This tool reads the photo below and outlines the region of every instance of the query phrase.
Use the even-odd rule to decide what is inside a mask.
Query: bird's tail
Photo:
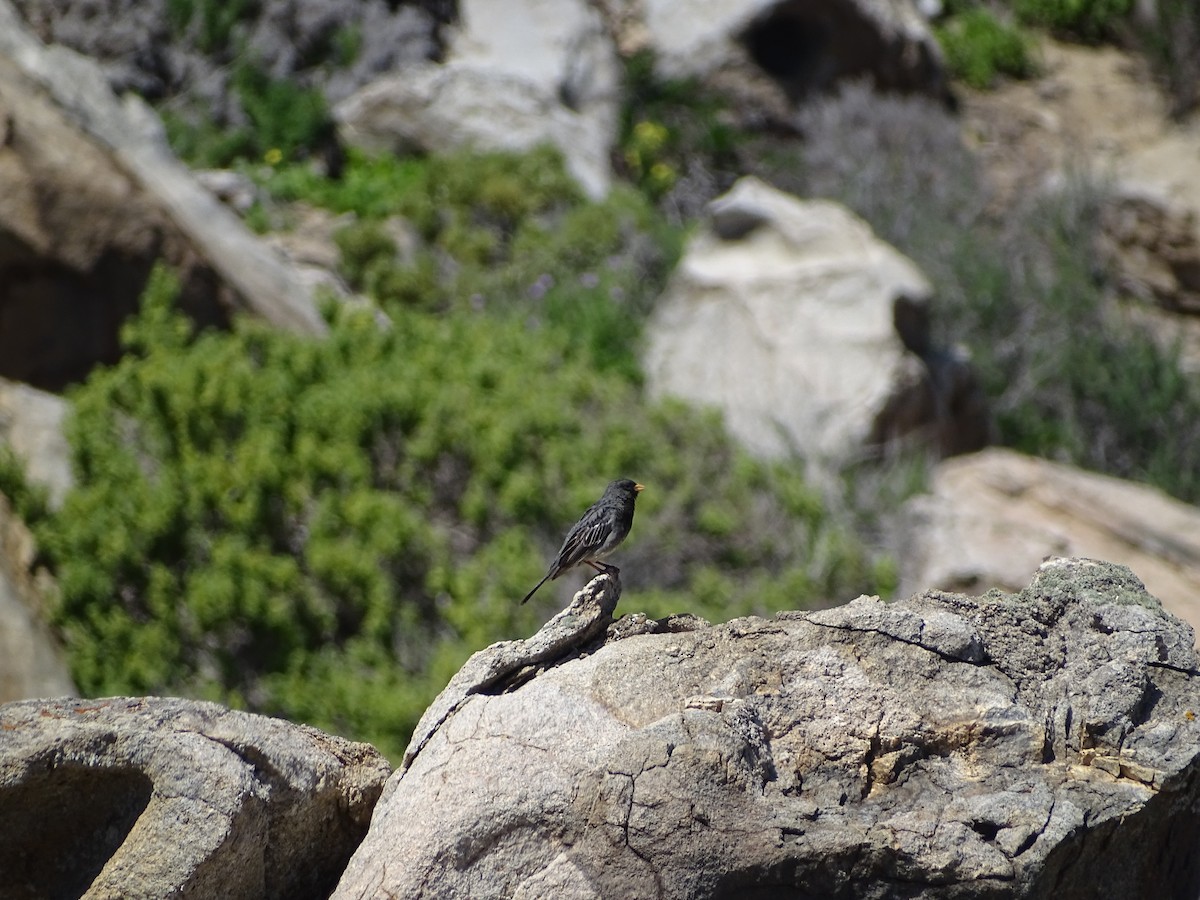
[[[527,602],[546,581],[550,579],[551,575],[548,573],[521,601],[522,605]]]

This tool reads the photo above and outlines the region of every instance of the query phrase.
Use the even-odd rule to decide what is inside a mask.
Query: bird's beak
[[[633,488],[635,492],[641,492],[644,488],[643,484],[635,483],[634,488]]]

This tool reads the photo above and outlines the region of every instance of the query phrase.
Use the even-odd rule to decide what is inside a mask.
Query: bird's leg
[[[602,574],[608,574],[614,577],[619,576],[619,568],[608,563],[594,560],[587,560],[586,562]]]

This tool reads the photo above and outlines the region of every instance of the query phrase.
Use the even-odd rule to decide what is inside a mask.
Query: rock
[[[278,326],[317,335],[327,330],[310,291],[289,267],[189,173],[168,150],[160,121],[143,103],[131,95],[122,102],[111,92],[98,65],[65,48],[40,44],[27,30],[7,0],[0,0],[0,241],[0,308],[4,315],[0,352],[4,375],[51,389],[82,378],[95,363],[116,360],[120,322],[134,310],[152,265],[162,257],[184,272],[183,306],[204,323],[222,324],[234,306],[242,307]]]
[[[898,531],[903,537],[898,556],[902,561],[901,594],[925,587],[981,593],[992,588],[1012,591],[1025,582],[1047,556],[1082,555],[1112,560],[1129,566],[1169,611],[1200,631],[1200,509],[1170,498],[1154,488],[995,448],[941,463],[934,469],[929,493],[914,498],[904,507]]]
[[[148,898],[173,896],[282,898],[326,896],[362,836],[390,766],[375,749],[280,720],[229,710],[212,703],[166,698],[112,698],[74,701],[26,701],[0,707],[0,862],[6,897]]]
[[[0,378],[0,445],[8,445],[23,464],[28,482],[46,489],[50,508],[58,509],[74,483],[69,446],[64,429],[68,406],[65,400],[55,395]]]
[[[909,0],[823,0],[817,3],[800,0],[715,0],[700,5],[664,0],[643,0],[646,42],[654,52],[657,70],[667,78],[697,77],[708,78],[723,70],[742,68],[749,62],[772,78],[794,99],[829,88],[842,81],[868,78],[881,90],[915,91],[943,98],[948,90],[940,48],[923,16]]]
[[[370,84],[334,108],[345,142],[372,150],[438,151],[467,146],[485,150],[526,151],[548,142],[561,150],[569,170],[590,197],[599,198],[607,192],[611,179],[609,156],[616,138],[620,77],[614,46],[597,11],[584,0],[462,0],[458,30],[451,37],[445,63],[412,65]]]
[[[837,609],[633,634],[560,655],[527,680],[473,693],[456,684],[437,703],[450,710],[390,779],[365,837],[332,897],[598,898],[603,897],[1006,897],[1191,896],[1200,877],[1194,842],[1200,791],[1200,677],[1191,629],[1167,614],[1125,567],[1073,558],[1045,564],[1022,593],[971,598],[932,591],[890,605],[866,596]]]
[[[988,418],[982,394],[965,359],[930,346],[928,311],[931,287],[913,263],[873,235],[868,225],[843,207],[829,201],[801,201],[752,178],[742,178],[729,193],[710,204],[710,225],[694,236],[652,316],[644,364],[651,393],[673,395],[721,410],[732,433],[756,454],[777,456],[795,451],[817,463],[839,465],[906,435],[927,433],[943,454],[977,448],[987,442]]]
[[[55,697],[74,696],[77,692],[67,667],[62,648],[45,623],[47,601],[52,589],[48,572],[35,566],[36,546],[28,528],[15,514],[5,496],[0,493],[0,703],[34,697]]]
[[[63,45],[97,61],[112,88],[119,93],[132,90],[148,98],[170,97],[176,110],[191,103],[201,104],[213,125],[244,124],[245,114],[233,83],[231,59],[245,53],[272,78],[321,90],[332,103],[398,64],[431,58],[440,52],[436,33],[438,21],[447,19],[449,3],[396,4],[383,0],[360,0],[352,4],[332,0],[281,0],[239,7],[226,18],[195,4],[148,3],[143,0],[107,0],[103,3],[80,3],[75,0],[12,0],[41,41]],[[223,46],[212,38],[227,26],[232,38]]]
[[[1118,186],[1111,197],[1107,198],[1102,217],[1101,252],[1106,261],[1114,270],[1119,288],[1128,295],[1159,305],[1171,312],[1200,315],[1200,227],[1196,224],[1199,211],[1176,207],[1166,198],[1132,190],[1123,190]]]

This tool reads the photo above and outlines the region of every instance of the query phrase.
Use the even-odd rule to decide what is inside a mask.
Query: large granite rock
[[[308,284],[208,191],[199,185],[169,151],[159,119],[137,97],[116,98],[97,64],[63,47],[43,45],[31,34],[7,0],[0,0],[0,374],[53,390],[83,377],[96,362],[114,362],[119,352],[119,325],[135,308],[152,266],[162,258],[183,272],[183,305],[203,323],[224,323],[234,307],[246,309],[281,327],[318,335],[327,330]]]
[[[929,327],[930,284],[912,262],[874,235],[868,225],[843,207],[829,201],[802,201],[750,177],[710,205],[710,223],[694,236],[650,320],[644,365],[650,390],[721,410],[732,433],[757,454],[775,456],[796,452],[812,461],[836,467],[909,436],[924,440],[945,455],[981,447],[987,442],[989,426],[985,400],[965,359],[931,346]]]
[[[988,589],[1016,590],[1028,580],[1047,556],[1089,556],[1129,565],[1170,613],[1182,618],[1200,633],[1200,509],[1175,499],[1154,488],[997,448],[937,464],[928,491],[907,502],[900,517],[901,594],[926,588],[982,593]]]
[[[375,809],[373,821],[333,897],[609,898],[824,897],[833,898],[1194,897],[1200,886],[1200,720],[1200,675],[1190,627],[1166,613],[1126,567],[1079,559],[1046,562],[1021,594],[974,598],[931,591],[890,605],[868,596],[826,611],[734,620],[722,626],[676,620],[655,624],[626,616],[603,636],[535,655],[510,644],[484,651],[436,703]],[[593,620],[609,591],[601,584],[567,614]]]
[[[80,897],[91,898],[325,898],[363,834],[390,766],[374,748],[282,721],[228,710],[215,704],[166,698],[111,698],[99,700],[21,702],[0,706],[0,895],[6,898]]]
[[[683,3],[676,0],[642,0],[645,43],[654,51],[657,68],[666,77],[707,77],[752,63],[776,81],[793,99],[824,90],[843,80],[868,78],[881,90],[917,91],[943,98],[947,88],[940,48],[923,16],[910,0],[707,0],[701,3]]]
[[[592,198],[605,195],[611,180],[609,156],[616,138],[620,77],[615,48],[597,11],[585,0],[461,0],[458,27],[451,33],[446,61],[408,66],[367,86],[338,105],[335,110],[345,141],[374,150],[442,152],[455,147],[523,151],[548,142],[562,150],[568,170]]]

